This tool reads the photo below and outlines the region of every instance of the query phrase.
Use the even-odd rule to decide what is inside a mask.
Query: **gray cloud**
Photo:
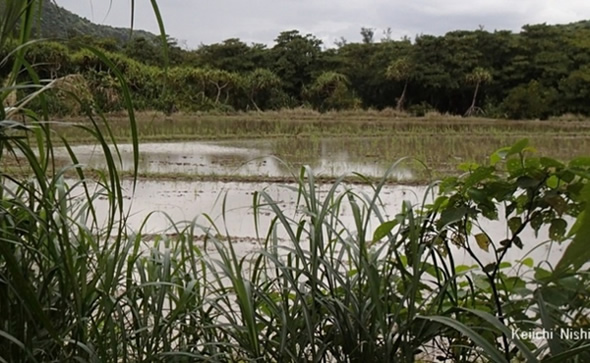
[[[333,46],[333,41],[342,37],[350,41],[359,41],[360,27],[376,28],[376,38],[380,40],[382,31],[390,26],[395,40],[404,36],[413,37],[418,34],[430,34],[439,35],[454,30],[474,30],[481,24],[488,30],[506,30],[518,31],[524,24],[547,23],[566,23],[590,18],[590,0],[449,0],[442,2],[438,0],[389,1],[385,0],[235,0],[199,1],[191,0],[162,0],[158,2],[164,19],[167,33],[194,49],[202,43],[207,44],[219,42],[228,38],[239,38],[247,42],[256,42],[271,45],[278,34],[283,30],[297,29],[304,33],[311,33],[324,41],[326,46]],[[130,26],[130,1],[114,0],[57,0],[58,4],[95,22],[118,26]],[[157,32],[158,28],[149,0],[136,0],[135,27]]]

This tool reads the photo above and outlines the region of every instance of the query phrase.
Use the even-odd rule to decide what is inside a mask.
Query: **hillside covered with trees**
[[[130,38],[137,37],[142,37],[152,39],[156,38],[156,35],[143,30],[135,29],[131,32],[129,28],[119,28],[106,25],[96,24],[85,18],[81,17],[58,5],[52,1],[43,1],[40,15],[36,20],[40,24],[41,36],[45,38],[53,38],[68,39],[83,36],[90,36],[96,38],[100,38],[113,40],[120,44],[127,42]]]
[[[561,25],[525,25],[520,33],[505,31],[453,31],[442,36],[420,35],[413,39],[394,40],[389,37],[377,40],[372,29],[361,28],[362,41],[357,43],[342,39],[335,47],[329,48],[313,35],[291,30],[280,33],[271,47],[260,44],[247,44],[239,39],[228,39],[220,43],[204,45],[195,50],[183,50],[170,37],[166,58],[159,38],[142,34],[124,42],[129,32],[97,32],[83,20],[62,22],[57,6],[42,16],[44,24],[63,24],[62,29],[76,29],[68,32],[69,42],[44,42],[28,49],[27,57],[41,79],[48,79],[79,73],[77,87],[87,90],[88,104],[108,112],[122,109],[121,91],[113,75],[93,53],[83,48],[82,44],[92,44],[105,50],[125,74],[138,108],[167,111],[262,110],[308,106],[321,111],[357,108],[395,108],[419,115],[429,111],[465,115],[480,115],[518,119],[543,118],[570,113],[590,116],[590,21]],[[62,94],[55,91],[52,104],[55,113],[70,113]],[[2,59],[11,51],[9,44],[2,51]],[[8,73],[10,63],[2,67],[2,77]]]

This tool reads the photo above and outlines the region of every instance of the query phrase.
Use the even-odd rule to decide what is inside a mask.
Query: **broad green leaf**
[[[393,220],[384,223],[379,226],[375,231],[373,237],[373,242],[376,242],[380,240],[389,234],[394,227],[398,224],[397,220]]]
[[[529,257],[521,261],[522,264],[530,268],[532,268],[534,264],[534,260],[531,258]]]
[[[534,278],[539,281],[545,281],[551,277],[551,272],[542,268],[538,267],[539,268],[535,268],[535,271]]]
[[[590,157],[584,156],[582,157],[577,157],[570,161],[568,165],[571,167],[580,167],[585,168],[590,167]]]
[[[561,218],[557,218],[552,220],[551,223],[549,230],[549,236],[552,240],[557,241],[562,241],[564,238],[566,231],[567,226],[567,222]]]
[[[524,167],[528,169],[539,169],[541,168],[541,164],[538,158],[529,158],[531,157],[524,159]],[[532,148],[526,148],[525,150],[527,151],[536,152],[536,150]]]
[[[458,182],[458,178],[456,177],[448,177],[444,179],[443,179],[441,183],[439,185],[439,192],[442,194],[449,193],[453,192],[456,187]]]
[[[552,331],[554,328],[554,321],[552,316],[548,310],[548,306],[544,303],[546,301],[555,306],[560,306],[563,302],[568,300],[567,297],[562,294],[554,288],[550,287],[545,287],[535,292],[535,296],[539,310],[539,314],[541,319],[541,324],[546,331]],[[563,351],[559,337],[553,336],[548,339],[548,343],[550,350],[552,356],[560,353]]]
[[[438,227],[441,228],[444,226],[460,221],[464,218],[468,210],[466,207],[452,207],[444,210],[441,214],[441,216],[438,222]]]
[[[476,187],[472,187],[467,190],[467,193],[469,197],[470,198],[477,203],[481,203],[482,201],[486,201],[489,197],[485,190],[474,188]]]
[[[570,229],[570,230],[567,235],[566,238],[571,238],[571,237],[576,235],[582,226],[582,221],[586,218],[584,217],[585,211],[582,211]]]
[[[480,167],[476,169],[471,173],[467,177],[464,182],[466,188],[476,185],[482,181],[486,179],[492,175],[494,171],[494,167]]]
[[[512,175],[517,175],[521,174],[522,169],[522,165],[520,159],[516,159],[512,158],[514,159],[509,159],[506,163],[506,168],[508,172]]]
[[[553,194],[547,194],[543,199],[560,215],[562,215],[567,212],[568,208],[568,205],[566,201],[560,196],[552,193]]]
[[[543,214],[537,211],[532,214],[530,224],[533,229],[535,232],[535,236],[537,236],[540,229],[543,224]]]
[[[558,174],[559,178],[564,181],[564,182],[569,183],[573,182],[576,177],[576,174],[573,172],[569,170],[565,170],[559,173]]]
[[[521,238],[517,236],[518,237],[513,238],[513,243],[517,248],[521,249],[523,248],[523,244]]]
[[[441,208],[446,207],[449,198],[446,196],[441,196],[437,198],[436,199],[433,205],[433,209],[436,210],[440,209]]]
[[[527,176],[522,176],[517,179],[517,182],[518,186],[524,189],[529,188],[536,188],[539,184],[539,180],[535,179],[530,176],[526,175]]]
[[[499,149],[493,153],[490,157],[490,164],[493,166],[497,164],[499,162],[505,159],[510,149],[509,147],[505,147]]]
[[[483,270],[488,273],[492,273],[496,268],[497,264],[495,263],[490,263],[485,266]]]
[[[457,168],[461,171],[468,172],[474,170],[476,170],[479,166],[480,165],[474,162],[465,162],[460,164],[459,164]]]
[[[475,275],[473,279],[473,281],[478,290],[486,291],[490,290],[490,284],[486,276],[480,275]]]
[[[522,221],[520,217],[513,217],[509,219],[507,223],[509,228],[512,233],[512,234],[516,234],[521,227],[522,225]]]
[[[489,252],[490,240],[488,236],[484,233],[480,233],[474,236],[478,245],[481,249],[487,252]]]
[[[558,188],[560,184],[560,180],[557,176],[553,175],[547,179],[546,184],[549,188],[553,188],[554,189]]]
[[[529,140],[525,138],[518,141],[511,147],[510,148],[507,154],[507,156],[509,156],[517,154],[523,152],[529,145]]]
[[[590,250],[589,246],[590,232],[590,184],[587,184],[582,191],[582,198],[586,203],[586,207],[583,214],[582,212],[578,217],[579,225],[580,226],[573,240],[566,249],[556,268],[556,272],[560,272],[573,265],[576,270],[580,268],[584,264],[590,260]]]
[[[456,266],[455,270],[456,274],[461,274],[467,272],[476,268],[476,266],[458,265],[460,266]]]
[[[562,163],[554,159],[546,157],[541,157],[540,160],[541,165],[546,168],[552,167],[557,168],[562,168],[566,166]]]

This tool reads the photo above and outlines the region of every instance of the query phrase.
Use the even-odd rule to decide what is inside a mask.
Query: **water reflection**
[[[344,139],[338,138],[305,139],[291,138],[289,139],[218,141],[212,142],[159,143],[145,143],[141,145],[139,168],[142,173],[209,175],[227,175],[281,177],[287,177],[303,165],[309,165],[316,175],[334,177],[355,172],[374,177],[382,177],[395,160],[369,151],[375,141],[367,138]],[[105,164],[100,146],[82,145],[73,148],[80,162],[94,168],[103,168]],[[123,144],[118,146],[121,153],[123,170],[133,170],[132,145]],[[406,166],[398,166],[390,176],[398,180],[411,180],[414,176],[412,169]],[[68,155],[63,151],[57,154],[66,159]]]
[[[217,228],[224,234],[228,234],[240,242],[238,249],[244,253],[261,247],[255,242],[257,235],[256,222],[261,238],[266,235],[274,215],[269,208],[261,210],[257,218],[254,218],[253,197],[254,192],[262,190],[269,194],[287,216],[298,220],[301,211],[296,208],[297,194],[293,185],[280,185],[275,183],[171,182],[142,181],[138,184],[135,194],[131,195],[131,185],[128,181],[123,184],[124,190],[127,194],[126,207],[130,209],[130,217],[127,221],[127,227],[133,230],[139,229],[146,217],[153,212],[144,228],[143,233],[161,233],[169,230],[172,220],[177,224],[193,221],[203,226],[210,226],[206,214],[214,221]],[[531,229],[527,229],[520,235],[524,245],[523,249],[514,248],[509,251],[507,260],[515,261],[531,256],[536,262],[546,260],[555,263],[560,259],[566,244],[547,243],[539,244],[547,239],[548,229],[542,229],[537,238]],[[385,219],[390,219],[401,210],[402,202],[406,200],[415,205],[422,204],[427,188],[423,186],[388,185],[384,187],[380,195],[382,206],[381,211]],[[482,220],[479,225],[496,242],[509,237],[505,220],[496,221]],[[344,201],[339,212],[342,225],[352,228],[355,224],[350,206]],[[462,249],[455,248],[453,254],[458,264],[473,264],[474,260]],[[348,186],[358,195],[364,195],[371,199],[373,192],[369,186]],[[489,263],[494,260],[492,253],[477,249],[475,253],[482,262]],[[368,226],[370,236],[381,223],[374,215]],[[318,189],[319,196],[323,198],[332,186],[328,184],[319,184]],[[287,235],[283,229],[278,229],[278,236],[286,239]],[[478,233],[480,229],[474,227],[474,233]],[[100,212],[108,209],[97,207]],[[470,244],[476,245],[473,239]],[[341,187],[339,193],[345,190]]]

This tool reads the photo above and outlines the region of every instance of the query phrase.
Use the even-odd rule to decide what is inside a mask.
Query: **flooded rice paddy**
[[[249,180],[294,180],[290,177],[303,165],[309,165],[316,176],[331,178],[358,173],[368,177],[381,178],[396,163],[395,169],[388,174],[389,178],[402,183],[424,183],[445,175],[455,173],[459,164],[463,162],[485,163],[493,152],[499,148],[510,145],[524,136],[518,135],[447,134],[443,135],[427,133],[413,136],[406,135],[341,137],[296,136],[268,138],[156,143],[140,143],[139,172],[144,176],[162,179],[180,179],[189,180],[204,176],[214,179],[221,176],[225,180],[241,180],[245,177]],[[569,135],[544,133],[531,135],[531,143],[537,150],[540,156],[546,155],[557,159],[566,160],[590,154],[590,137],[583,135],[573,138]],[[72,148],[81,162],[93,168],[105,168],[103,153],[100,147],[92,145],[79,145]],[[122,170],[129,171],[133,169],[132,145],[120,143],[119,148],[122,160]],[[62,149],[61,157],[67,163],[67,153]]]
[[[277,204],[286,216],[297,220],[303,216],[304,211],[297,202],[296,184],[267,183],[211,182],[141,181],[133,194],[131,181],[122,184],[125,195],[125,206],[131,216],[126,221],[128,229],[138,231],[141,227],[144,234],[165,234],[178,232],[175,228],[192,223],[196,224],[203,234],[207,231],[230,237],[239,257],[263,248],[263,242],[269,230],[274,214],[269,206],[262,202],[262,206],[256,211],[254,207],[254,197],[263,191]],[[432,192],[423,186],[386,185],[380,193],[379,210],[384,220],[390,220],[400,212],[403,201],[408,201],[417,207],[432,198]],[[558,261],[565,246],[548,242],[533,250],[541,242],[547,240],[547,230],[542,230],[537,239],[531,230],[525,230],[521,237],[525,247],[521,250],[513,247],[506,260],[517,261],[530,256],[536,261],[548,260],[554,263]],[[481,220],[481,229],[490,235],[492,241],[498,242],[510,236],[505,221]],[[347,189],[352,191],[362,199],[369,200],[375,195],[371,186],[353,185],[343,185],[338,188],[338,193],[342,193]],[[338,214],[343,227],[354,230],[354,221],[351,208],[347,202],[343,202]],[[458,263],[474,263],[464,250],[454,249],[454,256]],[[323,200],[332,186],[328,184],[319,184],[317,192],[318,197]],[[368,227],[370,239],[373,232],[380,224],[379,219],[373,214]],[[485,262],[493,262],[493,256],[491,252],[476,251],[478,258]],[[284,228],[278,227],[277,232],[278,238],[288,245],[287,235]],[[99,201],[98,210],[107,211],[99,204],[107,201]],[[217,230],[212,229],[211,219]],[[470,241],[474,246],[476,241]],[[475,228],[475,233],[480,232]]]
[[[252,176],[278,178],[288,178],[303,165],[309,165],[317,176],[335,177],[354,172],[373,177],[382,177],[396,160],[379,154],[377,151],[369,152],[372,146],[364,144],[374,142],[370,138],[352,143],[343,143],[341,139],[328,139],[289,141],[280,139],[266,140],[199,141],[178,143],[143,143],[140,148],[139,171],[145,174],[211,176]],[[105,166],[103,154],[99,146],[91,145],[81,145],[73,148],[80,162],[94,168],[101,168]],[[122,160],[122,170],[131,171],[133,167],[132,146],[128,144],[118,145]],[[390,176],[398,180],[411,180],[414,175],[407,163],[397,167]]]
[[[316,176],[335,177],[357,173],[376,178],[382,177],[403,154],[394,150],[397,142],[380,138],[362,137],[350,139],[342,138],[293,139],[263,139],[220,141],[201,141],[177,143],[141,143],[139,172],[150,175],[225,176],[227,180],[234,176],[253,177],[256,182],[189,181],[183,182],[158,178],[158,180],[142,179],[133,194],[130,182],[125,182],[126,206],[131,213],[126,225],[133,230],[138,230],[149,215],[142,232],[147,234],[174,233],[169,227],[173,224],[194,222],[206,228],[211,227],[210,218],[221,235],[232,237],[238,252],[243,255],[260,247],[274,214],[269,208],[259,210],[255,220],[254,200],[255,192],[264,191],[274,200],[285,214],[296,219],[302,215],[297,206],[296,186],[288,183],[302,165],[309,165]],[[401,210],[402,202],[406,200],[417,206],[432,197],[426,195],[427,187],[421,186],[386,185],[380,195],[383,219],[391,218]],[[426,168],[410,160],[395,166],[389,176],[401,184],[422,178]],[[104,157],[100,148],[92,145],[78,145],[73,148],[81,163],[93,168],[104,168]],[[516,260],[529,256],[530,248],[547,239],[547,233],[542,231],[537,239],[529,229],[523,236],[524,250],[512,249],[509,259]],[[565,246],[547,243],[530,254],[536,261],[547,259],[556,263]],[[496,242],[508,237],[509,232],[502,221],[481,221],[481,228]],[[131,171],[133,167],[132,145],[119,145],[122,170]],[[351,208],[345,202],[339,213],[344,225],[354,226]],[[374,194],[369,186],[351,185],[351,189],[367,198]],[[444,159],[448,161],[452,153],[457,153],[456,162],[468,158],[449,146]],[[319,198],[327,194],[331,184],[318,184]],[[370,233],[381,223],[375,216],[369,225]],[[469,262],[469,258],[464,251],[456,250],[457,257]],[[285,182],[263,182],[265,177],[276,178]],[[480,250],[482,259],[491,261],[492,256]],[[279,232],[279,237],[286,238],[285,230]],[[383,150],[382,145],[391,145]]]

